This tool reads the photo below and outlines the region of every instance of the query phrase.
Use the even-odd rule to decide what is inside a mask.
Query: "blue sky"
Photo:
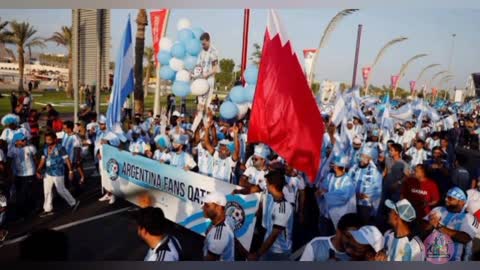
[[[456,34],[454,55],[452,65],[452,70],[455,76],[454,83],[457,87],[464,87],[468,74],[480,71],[480,48],[480,32],[477,25],[480,14],[480,9],[375,8],[366,8],[344,19],[333,34],[325,47],[321,50],[316,71],[316,79],[327,79],[351,82],[357,28],[357,24],[363,24],[363,32],[359,63],[360,67],[370,64],[379,50],[387,41],[400,36],[407,36],[409,40],[392,47],[377,66],[372,78],[374,85],[390,84],[390,75],[398,73],[401,65],[411,57],[420,53],[430,54],[412,64],[400,85],[408,88],[408,81],[416,78],[422,68],[430,64],[437,63],[443,66],[426,73],[425,79],[430,79],[434,73],[447,68],[452,41],[451,37],[452,33]],[[199,26],[211,34],[213,43],[222,58],[233,58],[238,65],[240,63],[242,40],[243,10],[237,9],[221,9],[202,10],[174,9],[171,14],[166,36],[176,38],[176,24],[180,18],[188,18],[194,26]],[[293,45],[302,60],[302,50],[306,48],[315,48],[318,44],[323,31],[330,20],[340,9],[296,9],[278,10],[284,22]],[[5,20],[26,20],[37,27],[39,36],[46,37],[64,25],[71,25],[71,10],[40,10],[0,10],[0,19]],[[112,50],[110,58],[114,59],[127,17],[131,13],[133,25],[138,10],[112,9]],[[251,15],[251,24],[249,40],[251,53],[253,42],[262,42],[266,24],[266,10],[253,9]],[[62,53],[63,49],[51,44],[45,51]],[[149,25],[147,33],[146,46],[151,45],[151,34]],[[359,78],[361,81],[361,73],[359,69]]]

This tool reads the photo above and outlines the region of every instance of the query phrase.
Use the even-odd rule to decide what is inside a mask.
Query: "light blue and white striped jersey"
[[[165,162],[163,163],[170,162],[171,158],[171,156],[169,152],[165,150],[163,152],[158,149],[154,152],[153,159],[155,160]]]
[[[342,216],[348,213],[356,212],[356,201],[355,186],[351,178],[346,174],[337,178],[334,173],[329,173],[323,182],[319,183],[320,188],[326,190],[326,193],[322,197],[318,199],[320,214],[331,219],[335,227]]]
[[[152,138],[154,138],[159,135],[162,134],[162,125],[158,124],[155,124],[153,128],[153,134]]]
[[[0,139],[6,141],[8,145],[8,149],[9,149],[16,146],[14,145],[13,144],[13,136],[17,133],[23,133],[27,139],[28,141],[31,137],[31,135],[29,131],[23,127],[21,127],[15,130],[11,130],[10,128],[5,128],[0,136]]]
[[[8,152],[8,157],[13,159],[13,172],[15,176],[19,176],[23,177],[30,176],[34,176],[36,172],[34,157],[37,152],[36,147],[32,145],[28,145],[22,148],[12,147]]]
[[[290,221],[293,219],[293,209],[290,203],[284,200],[280,202],[274,202],[271,213],[268,218],[269,220],[267,223],[268,225],[266,229],[265,240],[272,234],[274,227],[280,227],[284,228],[281,234],[277,238],[271,247],[269,251],[273,253],[284,253],[291,252],[292,242],[293,222]]]
[[[147,150],[147,143],[141,139],[138,139],[135,141],[130,142],[129,148],[129,152],[137,154],[144,155],[146,150]]]
[[[220,256],[220,261],[235,261],[235,255],[234,253],[235,249],[235,241],[234,234],[231,228],[223,222],[224,223],[214,226],[213,224],[207,231],[205,238],[203,250],[204,256],[208,256],[208,252]]]
[[[368,196],[368,198],[360,199],[357,198],[357,205],[374,207],[375,211],[377,211],[379,206],[380,201],[382,192],[382,176],[373,162],[374,161],[370,161],[366,168],[361,168],[357,163],[350,169],[348,173],[350,177],[353,181],[355,185],[357,194],[362,193]]]
[[[262,190],[266,190],[266,183],[265,176],[268,172],[267,170],[265,171],[260,171],[256,169],[256,168],[252,166],[253,167],[248,167],[243,174],[245,176],[248,178],[248,182],[253,185],[258,185]]]
[[[479,229],[479,223],[477,219],[471,214],[466,212],[456,213],[450,212],[444,207],[437,207],[432,209],[429,215],[427,215],[423,220],[428,220],[430,214],[436,213],[441,217],[440,222],[442,225],[452,230],[459,231],[463,232],[467,234],[473,239],[476,235]],[[469,258],[465,258],[465,254],[472,254],[471,247],[473,246],[470,244],[465,245],[458,242],[454,242],[454,253],[449,261],[456,261],[469,260]]]
[[[187,166],[191,169],[192,169],[197,165],[192,156],[186,152],[182,151],[181,153],[173,152],[171,154],[171,160],[170,165],[174,166],[178,168],[183,169]]]
[[[232,177],[235,166],[236,166],[236,162],[232,160],[234,159],[230,156],[224,159],[221,159],[219,154],[217,150],[214,154],[213,159],[213,166],[212,177],[218,180],[220,180],[228,183],[232,183]]]
[[[384,245],[387,255],[387,261],[425,261],[425,248],[423,243],[419,237],[415,236],[411,238],[407,237],[407,236],[400,238],[395,237],[394,231],[388,230],[384,235],[385,240]]]
[[[360,149],[357,150],[352,147],[351,149],[350,147],[349,153],[350,161],[349,168],[353,167],[356,164],[358,164],[361,155],[360,154]]]
[[[207,50],[202,49],[199,55],[197,62],[197,66],[199,66],[202,68],[202,72],[205,73],[211,72],[213,68],[213,63],[216,62],[218,66],[218,53],[216,49],[212,46],[210,45],[209,49]]]
[[[199,173],[208,176],[212,176],[213,172],[213,158],[211,154],[203,147],[201,143],[199,143],[196,148],[198,158],[198,163]]]
[[[97,159],[97,156],[96,156],[101,147],[101,141],[107,136],[108,132],[107,130],[103,131],[99,129],[97,129],[96,137],[95,142],[95,146],[94,150],[95,160]],[[116,137],[114,139],[108,140],[109,144],[113,146],[118,147],[120,144],[120,139]]]
[[[81,148],[82,146],[80,139],[77,134],[68,135],[67,133],[64,133],[64,135],[62,138],[62,147],[64,147],[69,157],[72,162],[76,162],[75,157],[75,148]]]
[[[434,147],[439,146],[440,146],[440,139],[435,140],[431,137],[430,137],[426,139],[426,144],[427,146],[431,151]]]
[[[422,164],[428,159],[427,155],[427,151],[426,151],[423,149],[418,150],[417,148],[413,147],[408,150],[407,149],[406,155],[410,156],[412,159],[410,162],[410,166],[412,169],[413,170],[418,164]]]
[[[299,261],[309,261],[322,262],[330,260],[349,261],[350,257],[344,252],[339,252],[333,245],[331,241],[334,236],[330,236],[326,237],[317,237],[312,240],[307,244],[301,257]]]

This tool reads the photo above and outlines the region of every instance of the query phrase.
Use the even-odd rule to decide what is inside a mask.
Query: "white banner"
[[[235,236],[246,249],[250,249],[256,218],[256,214],[259,204],[260,194],[242,195],[231,195],[232,191],[239,186],[234,185],[192,172],[188,172],[141,156],[135,156],[130,153],[108,145],[103,145],[102,154],[102,185],[117,196],[124,198],[132,203],[139,205],[141,200],[147,195],[153,200],[151,205],[160,208],[164,211],[166,218],[178,224],[199,234],[204,235],[210,224],[210,220],[204,217],[202,207],[202,197],[213,191],[220,192],[227,195],[226,213],[234,228]]]

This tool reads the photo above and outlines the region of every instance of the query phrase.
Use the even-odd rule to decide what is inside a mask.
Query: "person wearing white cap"
[[[277,171],[272,171],[265,176],[267,180],[267,188],[273,199],[273,203],[265,221],[266,225],[266,232],[264,241],[258,251],[249,253],[248,260],[257,260],[259,259],[269,261],[279,261],[288,260],[291,253],[292,245],[293,221],[293,209],[292,205],[285,200],[283,190],[285,183],[284,173]]]
[[[100,173],[103,169],[101,160],[102,156],[100,151],[103,144],[108,144],[117,147],[120,145],[120,139],[116,136],[107,136],[114,133],[107,131],[106,120],[106,116],[101,115],[98,120],[99,127],[97,131],[95,144],[94,153],[95,161],[98,166],[98,170]],[[113,204],[115,201],[115,197],[111,191],[106,190],[105,195],[100,198],[99,201],[109,201],[110,204]]]
[[[306,245],[302,255],[299,261],[313,261],[317,262],[332,261],[349,261],[350,257],[345,252],[345,244],[348,239],[346,234],[350,231],[359,229],[363,224],[357,214],[353,213],[344,215],[340,218],[336,232],[334,236],[317,237],[312,240]]]
[[[257,190],[253,192],[258,192],[266,189],[265,175],[268,171],[267,161],[270,154],[270,151],[267,145],[261,144],[257,144],[254,149],[254,153],[252,158],[253,166],[247,168],[240,179],[239,185],[245,188],[250,189],[256,186],[260,189],[255,189]]]
[[[352,167],[359,162],[360,158],[360,150],[362,146],[362,138],[358,135],[354,137],[352,143],[352,147],[350,150],[348,154],[350,159],[350,162],[348,167],[350,168]]]
[[[16,203],[19,217],[23,217],[32,212],[37,205],[35,205],[37,198],[33,195],[36,170],[35,156],[38,150],[33,145],[29,145],[25,136],[23,133],[16,133],[12,139],[12,143],[15,147],[10,148],[6,156],[12,160],[11,165],[14,178],[14,184],[16,192]]]
[[[205,238],[203,250],[204,260],[207,261],[235,261],[235,238],[233,230],[226,222],[225,205],[226,207],[227,201],[226,196],[218,192],[212,192],[205,196],[203,200],[203,211],[205,217],[211,220],[211,224],[205,234]]]
[[[354,231],[350,231],[350,237],[349,241],[346,241],[346,253],[350,256],[352,261],[385,261],[386,257],[383,250],[384,246],[384,238],[380,231],[374,226],[367,225],[369,226],[364,226],[359,229]]]
[[[358,135],[354,129],[354,125],[352,120],[348,120],[346,124],[346,129],[344,129],[346,132],[346,134],[350,141],[353,140],[356,135]]]
[[[445,207],[441,206],[432,209],[428,216],[424,217],[423,224],[423,228],[425,232],[430,232],[434,229],[451,237],[454,243],[454,252],[451,257],[450,261],[467,261],[472,259],[468,256],[472,254],[471,245],[472,240],[477,234],[479,230],[479,221],[471,214],[465,211],[467,200],[467,195],[463,190],[457,187],[455,187],[448,190],[445,201]]]
[[[317,184],[318,189],[316,193],[317,201],[319,205],[320,215],[319,229],[320,229],[322,235],[329,235],[333,234],[337,226],[338,221],[344,214],[356,212],[356,205],[355,186],[352,180],[345,170],[349,163],[349,160],[347,156],[336,156],[334,159],[333,165],[334,172],[327,175],[327,176],[323,182]]]
[[[169,150],[171,146],[170,138],[167,135],[164,134],[156,136],[154,140],[157,146],[157,148],[154,153],[153,158],[153,159],[162,162],[160,163],[165,163],[170,162],[171,158],[170,152]]]
[[[174,166],[178,168],[184,169],[185,171],[189,171],[195,168],[197,165],[192,156],[188,153],[184,151],[184,148],[188,143],[189,138],[188,135],[181,135],[174,139],[173,146],[173,151],[171,154],[171,158],[170,165]]]
[[[414,235],[412,228],[412,223],[416,218],[416,213],[414,208],[408,200],[403,199],[395,203],[389,199],[384,202],[386,206],[391,209],[389,216],[388,222],[393,229],[387,231],[384,235],[385,243],[384,247],[386,251],[388,261],[425,261],[425,248],[423,243],[419,237]]]
[[[213,124],[213,121],[209,121],[206,127],[205,132],[205,146],[210,155],[212,155],[212,167],[210,173],[213,178],[220,180],[225,182],[232,183],[232,178],[234,170],[236,164],[239,159],[240,148],[240,144],[238,136],[238,128],[235,124],[234,129],[234,142],[224,139],[219,142],[218,150],[215,149],[210,142],[210,130]]]
[[[382,193],[382,182],[383,178],[374,162],[378,157],[378,152],[376,148],[371,148],[365,145],[360,152],[361,158],[358,163],[351,168],[348,173],[355,185],[356,189],[357,211],[362,220],[366,224],[368,224],[376,214],[379,206]]]

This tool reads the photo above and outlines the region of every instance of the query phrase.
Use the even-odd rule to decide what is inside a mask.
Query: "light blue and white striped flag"
[[[134,48],[132,42],[132,33],[130,19],[130,15],[129,17],[122,38],[115,64],[114,81],[108,109],[106,117],[107,119],[107,128],[115,132],[121,132],[117,130],[120,125],[118,125],[121,121],[121,112],[123,105],[127,98],[134,90],[134,57],[133,53]]]

